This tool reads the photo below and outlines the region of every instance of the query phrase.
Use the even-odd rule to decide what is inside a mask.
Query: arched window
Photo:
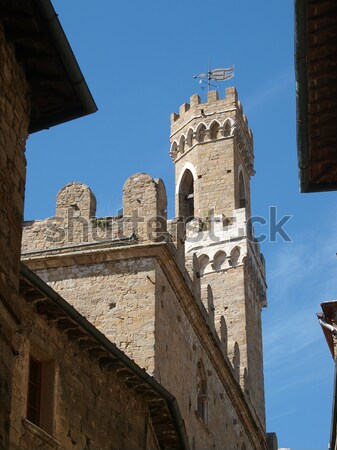
[[[197,142],[201,143],[204,142],[206,135],[206,128],[204,124],[200,124],[197,129],[196,134],[196,136]]]
[[[217,122],[213,122],[210,128],[210,137],[213,141],[214,140],[218,138],[219,130],[219,123]]]
[[[185,145],[185,138],[183,134],[180,139],[179,146],[179,151],[182,155],[184,153]]]
[[[236,246],[236,247],[233,248],[230,255],[230,260],[232,268],[237,266],[240,255],[240,248]]]
[[[226,257],[226,253],[225,252],[220,250],[215,255],[213,259],[213,267],[215,271],[219,271],[223,269],[225,264]]]
[[[208,256],[203,254],[198,258],[199,264],[199,271],[201,277],[204,273],[207,266],[209,262],[209,258]]]
[[[174,159],[177,155],[177,143],[175,140],[172,144],[170,152],[171,159],[172,158]]]
[[[188,221],[194,219],[194,181],[193,176],[190,170],[186,169],[181,180],[179,188],[179,216],[183,217],[184,221]]]
[[[224,135],[225,137],[229,137],[231,134],[231,125],[229,121],[227,120],[225,124],[224,125]]]
[[[197,385],[197,413],[202,420],[207,424],[208,418],[208,409],[207,386],[207,380],[205,370],[202,361],[198,362]]]
[[[187,144],[190,148],[192,146],[193,142],[193,130],[191,129],[189,129],[187,135]]]
[[[246,198],[245,185],[242,171],[241,170],[239,177],[239,200],[238,204],[239,208],[245,208],[246,206]]]
[[[236,341],[234,345],[233,360],[233,367],[235,376],[238,382],[240,379],[240,351],[239,346],[237,342]]]

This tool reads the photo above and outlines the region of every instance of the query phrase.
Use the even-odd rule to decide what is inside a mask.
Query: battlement
[[[180,106],[178,114],[174,112],[171,115],[171,123],[172,135],[176,132],[178,128],[197,114],[200,117],[206,118],[219,112],[235,110],[239,112],[246,127],[248,130],[248,121],[246,117],[243,113],[243,109],[240,101],[238,98],[238,94],[235,87],[228,87],[225,92],[225,96],[223,99],[219,98],[219,94],[217,90],[208,91],[207,96],[207,102],[201,102],[200,95],[195,94],[190,97],[190,103],[185,103]]]
[[[225,95],[224,99],[220,99],[219,96],[218,91],[208,91],[208,95],[207,102],[201,102],[200,96],[197,94],[192,95],[190,98],[190,103],[185,103],[181,105],[179,109],[179,113],[172,113],[171,118],[171,123],[172,129],[180,125],[186,120],[187,120],[196,113],[207,115],[208,114],[214,113],[215,110],[226,108],[234,108],[238,107],[238,97],[236,89],[233,87],[231,87],[226,89]]]
[[[212,336],[228,364],[234,364],[228,353],[231,355],[233,348],[228,349],[222,336],[226,327],[225,318],[221,315],[221,327],[218,332],[215,328],[212,292],[210,285],[201,289],[201,266],[196,254],[188,254],[185,261],[185,224],[178,218],[168,221],[166,215],[167,200],[165,186],[161,179],[156,179],[145,173],[136,173],[128,178],[123,187],[123,212],[120,216],[96,217],[96,198],[89,187],[79,182],[72,182],[61,188],[56,197],[56,216],[48,219],[25,222],[23,227],[22,256],[24,261],[34,265],[36,270],[46,269],[44,276],[48,270],[52,273],[58,265],[57,260],[61,261],[71,255],[71,265],[78,261],[75,271],[75,280],[82,269],[83,259],[87,261],[86,276],[93,269],[110,276],[116,271],[116,283],[120,283],[119,292],[129,285],[117,278],[130,270],[129,280],[133,277],[132,267],[138,275],[130,283],[141,283],[141,296],[144,292],[144,281],[138,273],[153,268],[151,264],[151,246],[161,235],[159,242],[167,245],[171,256],[178,266],[185,283],[202,315]],[[109,264],[106,254],[107,249],[115,251],[116,261],[111,272],[104,268],[104,264]],[[89,301],[85,305],[85,313],[95,316],[95,309],[91,309]],[[111,311],[114,307],[109,306],[107,314],[110,321],[116,320]],[[144,244],[143,254],[136,251],[137,246]],[[118,254],[123,246],[123,256],[121,262]],[[110,322],[107,333],[110,337],[112,327]],[[235,373],[239,363],[230,369]],[[44,264],[49,258],[54,258],[53,262]],[[156,279],[154,271],[149,279]],[[78,307],[83,307],[82,296]],[[121,334],[121,325],[116,325]],[[233,226],[231,235],[236,233]],[[96,257],[90,259],[94,251]],[[130,307],[125,311],[130,315]],[[129,327],[126,331],[128,340]],[[171,260],[170,269],[174,266]],[[115,301],[108,305],[116,305]],[[100,279],[99,286],[103,285]],[[74,302],[78,301],[75,295]]]
[[[243,109],[238,97],[236,89],[232,87],[226,89],[226,95],[224,99],[220,99],[217,91],[208,91],[208,102],[202,103],[199,94],[194,94],[190,99],[190,103],[184,103],[179,110],[179,114],[173,113],[171,117],[170,155],[173,161],[176,162],[196,146],[231,138],[235,138],[247,168],[247,172],[251,175],[255,173],[253,167],[253,135],[249,127],[247,118],[243,113]]]
[[[66,185],[58,192],[56,199],[56,216],[42,220],[25,222],[23,228],[22,251],[25,253],[84,244],[89,244],[115,241],[124,242],[128,241],[139,242],[161,242],[169,239],[167,232],[167,198],[164,184],[161,179],[154,179],[149,174],[138,173],[128,178],[123,188],[123,215],[96,218],[96,199],[90,188],[81,182],[73,182]]]

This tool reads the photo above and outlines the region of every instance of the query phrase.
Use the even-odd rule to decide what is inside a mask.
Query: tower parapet
[[[249,175],[254,175],[253,135],[248,125],[248,121],[246,117],[243,113],[243,109],[235,88],[227,88],[225,99],[219,99],[218,91],[208,91],[208,102],[202,103],[198,94],[194,94],[190,99],[190,103],[184,103],[179,109],[179,114],[173,113],[171,117],[170,155],[174,162],[181,158],[196,146],[203,144],[208,141],[219,141],[234,137]]]

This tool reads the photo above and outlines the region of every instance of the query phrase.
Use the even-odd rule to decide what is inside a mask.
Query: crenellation
[[[202,104],[197,94],[181,106],[178,114],[171,114],[172,131],[170,154],[176,166],[176,219],[167,220],[167,199],[165,186],[161,180],[144,173],[136,173],[127,179],[123,188],[123,214],[117,217],[95,218],[96,200],[90,189],[81,183],[69,183],[57,195],[56,217],[28,223],[24,226],[23,256],[25,261],[44,280],[69,301],[100,331],[153,376],[176,397],[186,424],[187,436],[196,438],[196,450],[213,447],[218,450],[223,449],[224,435],[218,430],[226,430],[226,441],[231,448],[242,447],[248,450],[266,450],[261,321],[261,308],[266,306],[265,263],[252,231],[246,228],[250,218],[250,179],[252,175],[253,151],[252,136],[234,88],[227,88],[225,99],[220,99],[216,90],[208,92],[208,102]],[[207,381],[207,417],[202,418],[197,399],[201,374]]]
[[[192,108],[200,104],[201,100],[199,94],[193,94],[190,98],[190,105]]]
[[[181,116],[185,114],[190,108],[190,104],[189,103],[185,103],[181,105],[179,109],[179,116]]]
[[[208,104],[210,102],[218,101],[219,99],[218,90],[209,90],[207,94],[207,100]]]
[[[219,111],[232,111],[236,109],[238,105],[237,96],[237,92],[235,88],[227,88],[224,99],[219,97],[218,91],[208,91],[208,102],[201,102],[199,94],[194,94],[190,99],[190,104],[184,103],[179,110],[179,114],[175,113],[171,114],[171,125],[173,134],[178,131],[181,126],[194,118],[206,117],[214,115]]]
[[[179,117],[171,124],[170,149],[170,156],[175,163],[180,160],[184,161],[189,153],[196,147],[201,147],[210,142],[216,142],[220,145],[226,146],[221,141],[233,138],[240,152],[243,164],[245,165],[249,176],[254,175],[253,135],[249,129],[247,118],[243,115],[241,103],[238,100],[235,88],[228,88],[224,99],[219,98],[217,91],[208,91],[208,101],[204,103],[198,103],[198,97],[191,96],[190,108],[186,110],[186,105],[180,109]]]
[[[73,182],[66,185],[58,192],[56,202],[56,217],[82,217],[86,219],[89,219],[95,216],[96,212],[96,199],[89,187],[79,182]]]

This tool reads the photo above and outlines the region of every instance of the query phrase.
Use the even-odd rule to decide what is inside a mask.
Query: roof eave
[[[46,124],[37,122],[36,125],[31,127],[30,131],[31,133],[57,125],[96,112],[98,108],[89,89],[67,38],[52,4],[50,0],[34,0],[39,9],[52,38],[57,52],[62,62],[70,82],[81,104],[81,108],[73,111],[62,116],[51,116],[47,127]]]
[[[295,57],[296,79],[296,97],[297,127],[297,140],[298,162],[300,185],[300,192],[310,192],[310,155],[309,142],[308,119],[308,89],[307,66],[307,4],[306,0],[295,0]]]

